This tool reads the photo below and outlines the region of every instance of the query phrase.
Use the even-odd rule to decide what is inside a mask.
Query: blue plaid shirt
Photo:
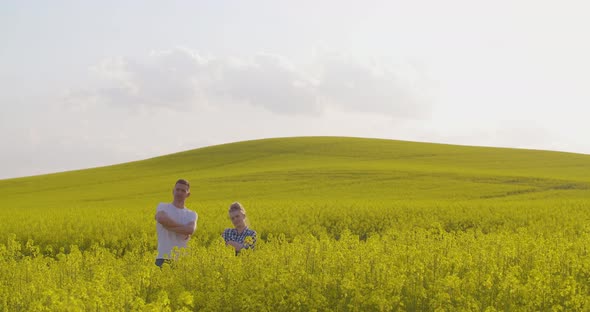
[[[229,228],[224,230],[222,236],[226,243],[229,241],[235,241],[241,244],[245,248],[254,248],[256,241],[256,231],[252,230],[247,227],[240,235],[235,228]]]

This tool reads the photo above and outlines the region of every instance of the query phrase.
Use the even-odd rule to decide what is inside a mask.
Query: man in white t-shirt
[[[155,217],[157,224],[156,224],[158,239],[158,255],[156,259],[156,265],[160,267],[165,262],[172,258],[171,252],[174,247],[185,248],[190,237],[195,232],[198,217],[197,213],[185,207],[185,201],[190,195],[190,185],[188,181],[181,179],[176,182],[173,192],[174,199],[172,203],[159,203]]]

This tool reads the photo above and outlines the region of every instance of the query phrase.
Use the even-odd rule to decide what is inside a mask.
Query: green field
[[[330,137],[302,137],[258,140],[213,146],[127,164],[16,179],[0,180],[0,311],[36,310],[41,311],[189,310],[220,311],[384,311],[401,310],[496,311],[590,310],[590,155],[542,151],[459,146],[374,139]],[[192,194],[186,205],[199,213],[198,227],[185,256],[161,270],[153,264],[157,253],[154,215],[157,203],[172,201],[172,186],[179,177],[190,180]],[[258,247],[235,258],[232,249],[225,247],[219,234],[232,223],[227,218],[228,205],[239,200],[246,208],[250,225],[259,233]]]

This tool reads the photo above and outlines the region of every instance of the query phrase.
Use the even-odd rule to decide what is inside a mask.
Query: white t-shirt
[[[161,223],[156,222],[158,241],[158,254],[157,258],[169,259],[173,246],[186,248],[188,240],[185,235],[176,233],[167,229]],[[194,220],[196,225],[198,217],[197,212],[187,209],[186,207],[181,209],[176,207],[171,203],[160,203],[157,208],[157,211],[164,211],[171,219],[180,224],[184,225]]]

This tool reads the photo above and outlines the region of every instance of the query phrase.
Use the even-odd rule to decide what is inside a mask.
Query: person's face
[[[189,186],[183,184],[177,183],[174,188],[173,191],[173,195],[175,200],[179,201],[183,201],[190,196]]]
[[[241,211],[231,211],[229,214],[229,216],[232,222],[235,227],[242,226],[244,225],[245,218],[245,214],[244,216]]]

